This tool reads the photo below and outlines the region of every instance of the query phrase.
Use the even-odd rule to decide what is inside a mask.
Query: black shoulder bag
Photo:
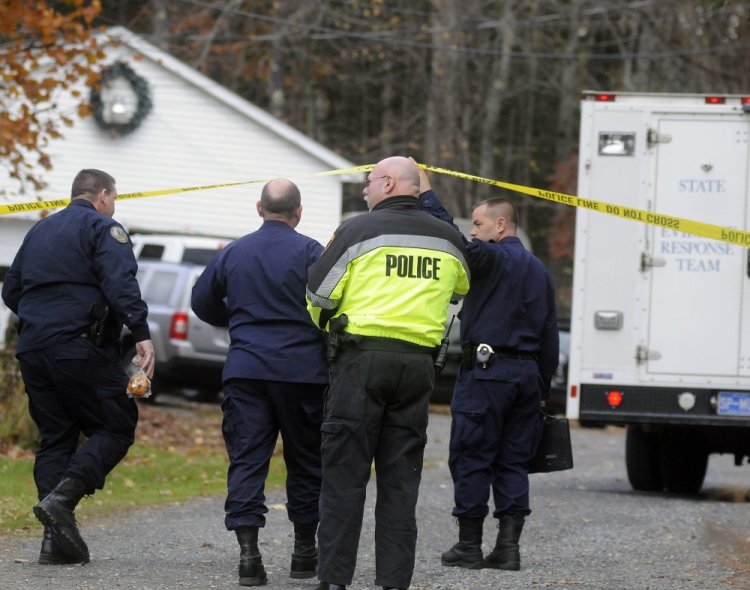
[[[543,428],[540,442],[535,455],[529,463],[529,473],[545,473],[573,469],[573,458],[568,418],[559,418],[548,413],[543,409],[541,413]]]

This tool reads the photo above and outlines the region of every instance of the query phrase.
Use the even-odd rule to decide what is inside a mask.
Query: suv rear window
[[[139,259],[150,260],[161,260],[165,249],[163,245],[155,244],[145,244],[142,249],[139,255]]]
[[[178,276],[176,273],[169,271],[156,271],[151,275],[151,279],[148,283],[145,290],[142,294],[143,299],[148,303],[161,304],[166,304],[170,302],[170,297],[174,291],[175,286]]]
[[[182,257],[182,262],[203,265],[207,265],[219,250],[215,249],[192,248],[185,248]]]

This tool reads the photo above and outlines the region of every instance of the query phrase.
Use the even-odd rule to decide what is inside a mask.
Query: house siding
[[[314,173],[354,165],[208,79],[123,29],[114,32],[126,42],[120,46],[108,46],[106,63],[122,60],[150,84],[153,108],[137,129],[127,136],[113,138],[89,117],[64,130],[64,139],[52,142],[49,149],[54,169],[43,176],[49,186],[38,197],[45,199],[68,198],[73,175],[82,168],[100,168],[116,177],[118,193],[125,193],[286,177],[294,180],[301,189],[304,211],[297,230],[325,244],[341,220],[342,183],[352,177],[309,177]],[[238,237],[260,226],[255,206],[264,182],[255,184],[120,201],[116,205],[115,218],[132,231],[176,232]],[[74,111],[73,100],[62,96],[59,102],[61,110]],[[8,199],[13,202],[32,200],[26,195]],[[138,51],[142,59],[133,58]]]

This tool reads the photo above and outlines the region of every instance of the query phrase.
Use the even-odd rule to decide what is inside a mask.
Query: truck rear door
[[[643,354],[642,377],[649,381],[673,380],[678,375],[725,376],[750,375],[750,285],[747,248],[702,238],[668,228],[650,226],[649,256],[644,257],[648,303],[642,307],[648,327],[647,340]],[[748,228],[748,120],[740,117],[698,115],[694,113],[682,115],[656,115],[649,124],[652,142],[650,150],[655,158],[653,204],[645,207],[655,212],[744,230]]]

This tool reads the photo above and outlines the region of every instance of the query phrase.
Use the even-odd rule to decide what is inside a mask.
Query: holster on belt
[[[464,366],[468,368],[473,367],[476,363],[483,369],[485,369],[492,364],[497,356],[492,346],[484,343],[477,344],[471,343],[463,343],[462,347]]]
[[[94,322],[90,326],[88,332],[89,339],[97,346],[102,347],[107,344],[107,321],[109,314],[109,306],[103,303],[92,303],[89,309],[89,316],[93,318]]]
[[[327,338],[326,358],[328,363],[332,364],[336,358],[341,345],[341,336],[344,332],[344,328],[348,325],[348,318],[344,313],[338,316],[329,320],[329,332]]]

